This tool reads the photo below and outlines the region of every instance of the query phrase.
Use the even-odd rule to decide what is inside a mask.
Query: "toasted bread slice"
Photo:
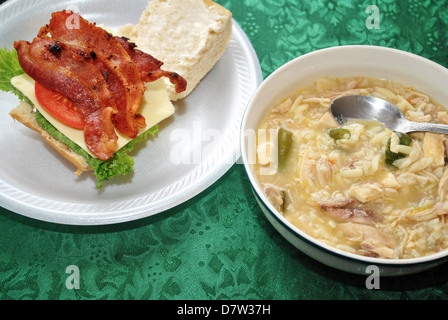
[[[232,32],[232,15],[230,11],[210,0],[153,0],[148,3],[137,25],[125,25],[118,30],[119,35],[129,38],[141,50],[164,62],[162,69],[176,72],[187,80],[187,89],[181,93],[176,93],[172,84],[168,89],[170,100],[174,101],[185,97],[190,94],[203,78],[214,66],[221,57],[228,45]]]
[[[78,170],[74,174],[79,175],[85,171],[91,171],[92,169],[89,165],[84,157],[78,154],[64,144],[57,140],[52,136],[45,130],[41,128],[36,118],[36,114],[32,106],[25,102],[23,102],[15,108],[9,113],[11,117],[25,125],[31,129],[37,132],[44,138],[46,142],[50,145],[66,159],[76,166]]]

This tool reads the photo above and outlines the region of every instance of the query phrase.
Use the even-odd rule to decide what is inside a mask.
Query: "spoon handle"
[[[433,132],[437,133],[448,134],[448,125],[429,123],[413,122],[409,122],[407,128],[406,132]]]

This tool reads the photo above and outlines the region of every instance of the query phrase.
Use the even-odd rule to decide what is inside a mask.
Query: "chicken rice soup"
[[[315,80],[312,84],[298,90],[275,106],[266,117],[258,130],[257,138],[255,171],[266,197],[291,223],[317,240],[342,250],[365,256],[393,259],[415,258],[430,255],[448,248],[448,169],[446,161],[446,150],[448,146],[448,136],[440,134],[419,132],[406,134],[392,131],[376,121],[351,120],[340,127],[329,112],[330,104],[335,98],[345,95],[365,95],[374,96],[394,103],[412,121],[448,124],[448,114],[446,109],[430,97],[409,86],[392,81],[361,77],[335,78],[328,77]]]

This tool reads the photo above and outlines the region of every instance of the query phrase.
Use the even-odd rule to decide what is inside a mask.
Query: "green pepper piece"
[[[410,146],[412,142],[412,140],[410,136],[405,133],[393,131],[397,134],[398,138],[399,136],[399,141],[400,145]]]
[[[390,150],[391,138],[389,138],[387,144],[387,146],[385,154],[385,160],[386,164],[393,165],[393,161],[406,157],[406,154],[400,152],[396,153],[395,153]],[[407,134],[399,132],[394,131],[397,135],[399,138],[399,144],[401,145],[410,146],[412,142],[412,139]]]
[[[351,137],[351,133],[348,129],[342,128],[338,127],[340,128],[334,128],[329,130],[329,136],[335,140],[343,139],[345,138],[349,139]]]
[[[290,153],[292,146],[293,139],[292,134],[291,132],[285,129],[281,128],[278,131],[278,170],[280,171],[284,170],[287,158]]]

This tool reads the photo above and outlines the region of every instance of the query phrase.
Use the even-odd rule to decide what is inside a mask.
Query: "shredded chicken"
[[[288,112],[290,109],[293,103],[292,99],[290,98],[289,98],[286,100],[281,104],[275,108],[274,107],[273,112],[280,113],[282,114]]]
[[[278,211],[282,212],[284,208],[285,202],[285,191],[281,190],[277,187],[273,185],[266,185],[264,189],[264,193],[265,193],[269,201]]]
[[[330,160],[326,157],[322,157],[319,153],[314,150],[310,148],[311,149],[306,150],[301,158],[301,162],[299,174],[301,183],[303,187],[310,186],[313,188],[319,188],[327,184],[331,178],[334,170],[334,167]]]
[[[359,251],[364,255],[372,256],[382,258],[394,258],[395,254],[393,249],[397,247],[397,241],[391,236],[371,226],[354,223],[343,223],[338,225],[338,227],[350,241],[358,243],[360,247]]]
[[[338,126],[338,124],[330,112],[326,112],[320,119],[318,123],[318,127],[321,128],[325,129],[334,128]]]
[[[431,133],[427,132],[425,135],[423,141],[423,157],[427,157],[432,159],[431,164],[432,167],[443,167],[445,164],[445,148],[444,139],[441,134]]]
[[[448,169],[445,169],[439,183],[438,191],[439,197],[441,202],[444,202],[446,199],[446,195],[448,188]]]
[[[353,198],[343,202],[328,203],[330,202],[319,204],[320,208],[330,216],[338,220],[346,221],[363,224],[374,224],[377,222],[381,221],[381,218],[373,213],[373,211],[366,208],[362,208],[350,207],[354,202]]]
[[[360,202],[365,203],[375,199],[380,198],[383,194],[383,190],[382,186],[378,183],[374,182],[367,182],[369,183],[361,184],[355,184],[349,188],[349,194]]]

